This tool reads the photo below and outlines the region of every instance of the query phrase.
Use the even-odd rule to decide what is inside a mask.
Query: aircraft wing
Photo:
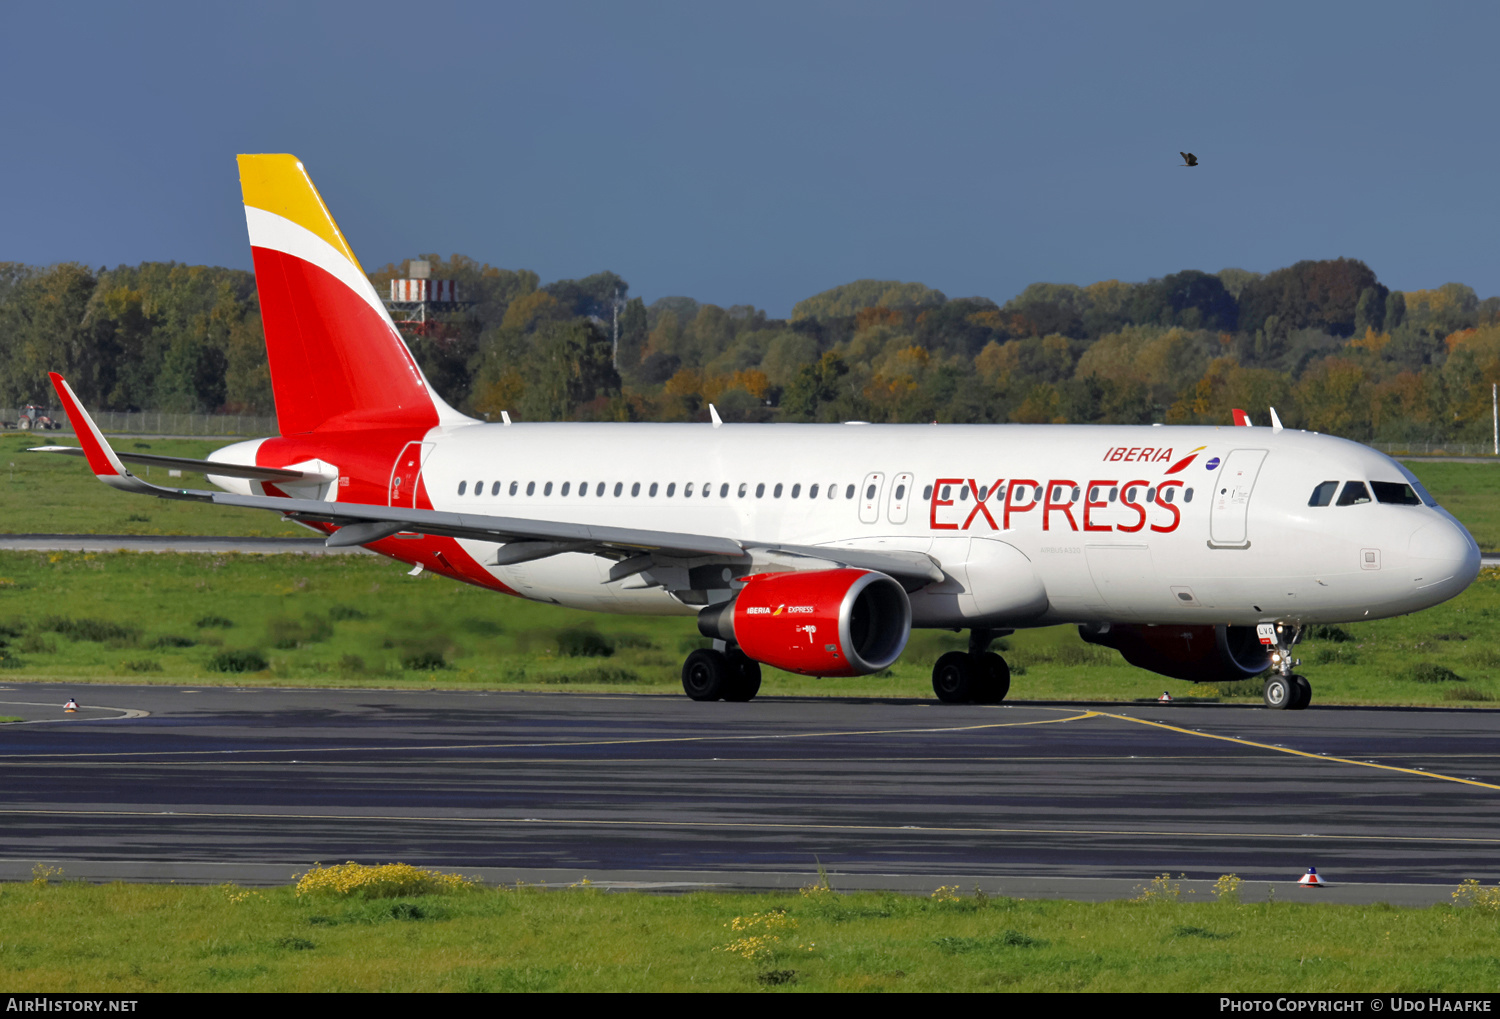
[[[923,553],[791,545],[698,534],[376,505],[249,495],[158,486],[133,475],[123,461],[158,463],[171,460],[185,469],[220,475],[272,480],[313,477],[302,471],[244,467],[237,472],[228,464],[116,453],[60,374],[50,375],[79,437],[80,447],[41,447],[37,451],[83,455],[98,478],[109,486],[155,497],[275,511],[294,521],[331,524],[339,528],[326,538],[328,547],[364,545],[404,531],[498,543],[500,547],[485,565],[510,565],[568,552],[585,552],[616,560],[609,581],[621,580],[671,561],[715,559],[788,569],[819,569],[835,564],[885,572],[912,589],[943,580],[943,573],[937,561]]]

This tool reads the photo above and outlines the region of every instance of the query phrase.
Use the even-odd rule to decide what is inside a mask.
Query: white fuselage
[[[1358,443],[1308,432],[1236,427],[601,424],[476,425],[432,430],[420,472],[433,509],[720,536],[742,541],[914,551],[933,555],[947,579],[911,594],[915,626],[1028,626],[1067,622],[1226,623],[1347,621],[1408,613],[1453,597],[1478,574],[1479,550],[1461,524],[1427,497],[1417,506],[1377,500],[1338,505],[1346,482],[1420,485],[1395,461]],[[641,577],[607,584],[609,561],[587,554],[565,554],[517,565],[487,567],[500,582],[529,598],[611,612],[691,614],[699,610]],[[1329,505],[1308,505],[1314,489],[1326,482],[1338,483]],[[482,564],[496,546],[464,540],[464,548]]]

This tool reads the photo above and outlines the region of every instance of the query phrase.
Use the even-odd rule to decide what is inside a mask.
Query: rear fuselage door
[[[888,519],[891,524],[902,524],[906,522],[909,506],[911,501],[913,477],[912,473],[898,473],[894,478],[888,506]]]
[[[1249,500],[1267,451],[1256,449],[1233,450],[1227,457],[1216,478],[1210,517],[1210,545],[1214,547],[1239,548],[1248,547],[1247,520]]]
[[[423,461],[431,453],[435,443],[410,442],[404,448],[393,466],[389,487],[389,505],[396,507],[415,508],[415,495]]]
[[[858,494],[860,509],[860,519],[862,523],[872,524],[878,522],[881,491],[883,487],[885,477],[882,472],[872,472],[865,477]]]

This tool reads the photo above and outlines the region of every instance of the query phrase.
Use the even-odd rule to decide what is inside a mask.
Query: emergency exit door
[[[418,508],[415,503],[415,496],[423,462],[433,449],[434,443],[411,442],[406,445],[393,466],[389,487],[389,505],[393,507]]]

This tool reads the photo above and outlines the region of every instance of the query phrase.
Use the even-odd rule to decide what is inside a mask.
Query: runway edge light
[[[1323,887],[1323,883],[1319,878],[1315,867],[1309,867],[1307,872],[1298,882],[1299,886],[1306,888]]]

